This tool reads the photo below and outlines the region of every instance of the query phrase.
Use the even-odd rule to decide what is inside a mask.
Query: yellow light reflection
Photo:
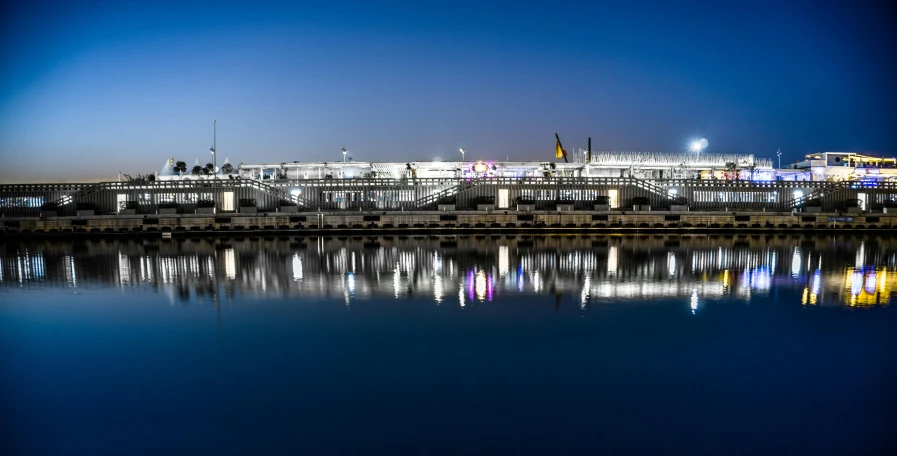
[[[486,297],[486,277],[485,272],[481,270],[477,272],[475,282],[475,291],[478,301],[484,301]]]

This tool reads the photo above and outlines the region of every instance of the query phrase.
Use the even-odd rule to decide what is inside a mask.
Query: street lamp
[[[341,149],[344,158],[344,162],[346,162],[347,150],[344,148]]]
[[[466,149],[464,148],[460,148],[459,151],[462,155],[462,161],[464,161],[464,155],[466,151]]]
[[[778,169],[781,169],[781,153],[780,149],[777,149],[777,153],[776,154],[778,158]]]
[[[209,149],[213,157],[213,173],[217,178],[217,160],[216,153],[217,123],[217,119],[215,119],[213,123],[213,146]]]

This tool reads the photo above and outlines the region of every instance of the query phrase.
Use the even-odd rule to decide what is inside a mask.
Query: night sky
[[[218,119],[219,165],[226,156],[233,163],[340,160],[343,146],[358,161],[458,160],[458,147],[466,147],[468,159],[553,160],[554,132],[559,133],[568,151],[585,145],[589,135],[595,150],[684,151],[692,138],[707,137],[710,152],[752,153],[772,159],[781,147],[784,164],[815,151],[866,151],[892,156],[897,154],[897,57],[893,7],[882,1],[761,1],[664,2],[658,1],[560,2],[407,2],[365,1],[265,2],[105,1],[56,3],[39,1],[4,2],[0,32],[0,181],[114,179],[119,171],[135,174],[156,171],[171,156],[192,163],[210,161],[213,119]]]

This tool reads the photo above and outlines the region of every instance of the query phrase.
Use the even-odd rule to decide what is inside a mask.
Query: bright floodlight
[[[690,146],[690,149],[694,152],[699,152],[708,146],[708,144],[709,144],[707,140],[703,138],[701,138],[701,139],[693,141]]]

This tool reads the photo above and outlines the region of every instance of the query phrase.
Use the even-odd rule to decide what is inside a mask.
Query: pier
[[[191,232],[309,230],[601,230],[791,229],[808,230],[849,229],[890,229],[897,226],[897,183],[885,182],[738,181],[568,177],[556,178],[521,178],[441,179],[344,179],[282,180],[221,179],[190,181],[109,182],[88,184],[33,184],[0,186],[0,229],[8,234]]]

